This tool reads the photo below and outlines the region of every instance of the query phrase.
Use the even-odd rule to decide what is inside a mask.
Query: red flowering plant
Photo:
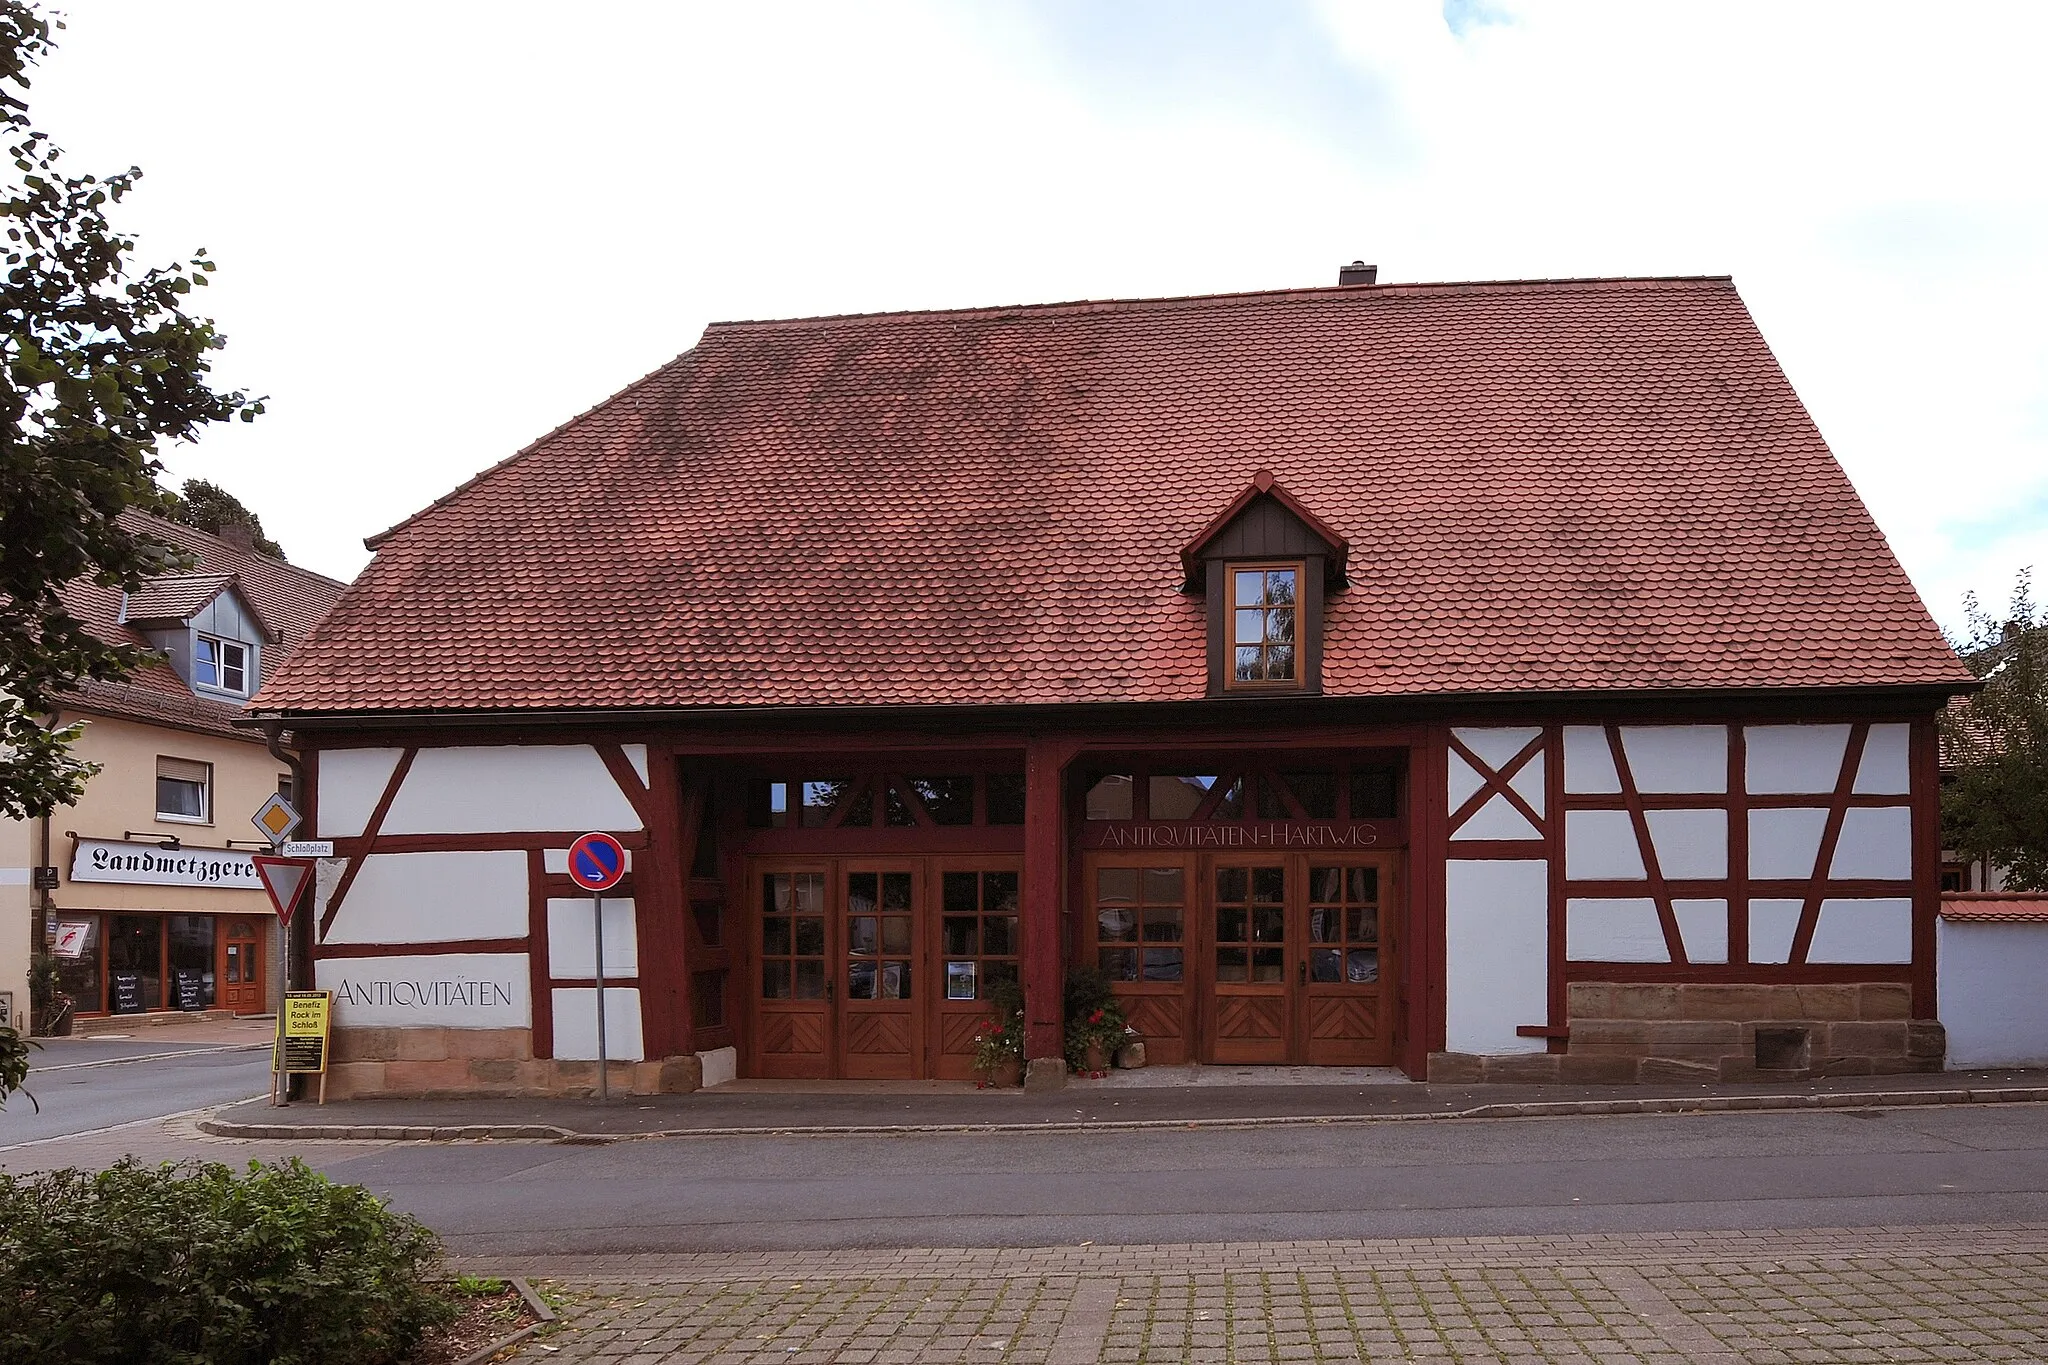
[[[993,1072],[1008,1063],[1022,1060],[1024,1041],[1023,997],[1020,988],[1010,982],[998,982],[990,992],[991,1014],[979,1025],[974,1041],[974,1069],[979,1072]]]
[[[1079,1072],[1087,1072],[1090,1048],[1100,1048],[1102,1059],[1107,1060],[1125,1041],[1127,1017],[1108,980],[1100,971],[1090,968],[1077,968],[1069,971],[1065,985],[1065,1053],[1070,1069]]]

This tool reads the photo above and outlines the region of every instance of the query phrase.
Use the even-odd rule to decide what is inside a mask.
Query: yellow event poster
[[[326,1072],[332,991],[290,991],[285,994],[279,1019],[278,1039],[273,1056],[273,1071],[291,1074],[322,1073]]]

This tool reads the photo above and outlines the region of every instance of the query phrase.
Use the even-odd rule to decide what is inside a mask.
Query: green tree
[[[2007,884],[2015,889],[2048,890],[2048,623],[2031,598],[2031,569],[2020,572],[2006,611],[1997,617],[1984,610],[1974,593],[1966,596],[1967,633],[1951,642],[1984,686],[1975,696],[1946,710],[1941,721],[1946,773],[1942,793],[1943,845],[2006,870]]]
[[[260,518],[231,494],[210,481],[199,479],[188,479],[181,486],[180,494],[172,496],[174,518],[180,522],[218,536],[227,528],[240,526],[249,532],[255,549],[280,561],[286,558],[281,546],[264,534]]]
[[[51,50],[55,23],[22,0],[0,0],[0,120],[8,137],[12,169],[0,191],[6,229],[0,278],[0,654],[0,816],[41,815],[76,799],[91,771],[70,753],[69,734],[41,724],[56,698],[83,678],[121,678],[139,663],[139,651],[96,639],[61,605],[60,587],[79,578],[126,589],[181,562],[169,546],[123,528],[118,518],[128,507],[171,510],[155,480],[161,443],[192,438],[211,423],[255,417],[262,407],[240,392],[217,392],[210,386],[211,356],[223,343],[210,321],[187,313],[188,297],[214,267],[203,251],[171,267],[139,268],[131,261],[136,243],[105,216],[139,181],[136,168],[107,177],[68,174],[56,146],[30,123],[26,97],[31,69]]]

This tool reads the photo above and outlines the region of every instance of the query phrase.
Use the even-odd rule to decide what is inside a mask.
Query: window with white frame
[[[248,691],[248,647],[241,643],[201,633],[197,637],[194,658],[194,680],[197,685],[238,695],[246,695]]]
[[[196,823],[211,823],[212,764],[160,755],[157,766],[157,820]]]

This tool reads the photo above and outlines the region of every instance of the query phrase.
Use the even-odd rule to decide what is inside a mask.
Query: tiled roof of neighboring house
[[[1349,588],[1329,599],[1323,668],[1325,694],[1384,697],[1567,690],[1947,686],[1968,680],[1725,277],[1369,287],[711,325],[695,348],[374,540],[377,556],[310,642],[258,697],[258,709],[289,711],[783,705],[1091,703],[1196,700],[1206,693],[1204,608],[1184,592],[1178,553],[1263,468],[1350,546]]]
[[[130,622],[187,619],[231,585],[260,617],[269,636],[258,658],[266,676],[270,676],[335,603],[346,584],[235,545],[203,531],[132,510],[122,517],[125,528],[175,545],[194,562],[194,570],[152,579],[124,602],[121,590],[83,581],[67,584],[60,595],[67,609],[101,639],[148,648],[151,641]],[[245,705],[196,696],[167,662],[154,658],[121,683],[86,680],[70,693],[66,708],[248,739],[249,734],[232,726]]]
[[[1940,913],[1944,919],[1971,922],[2048,922],[2048,893],[2018,892],[1947,892],[1942,895]]]

